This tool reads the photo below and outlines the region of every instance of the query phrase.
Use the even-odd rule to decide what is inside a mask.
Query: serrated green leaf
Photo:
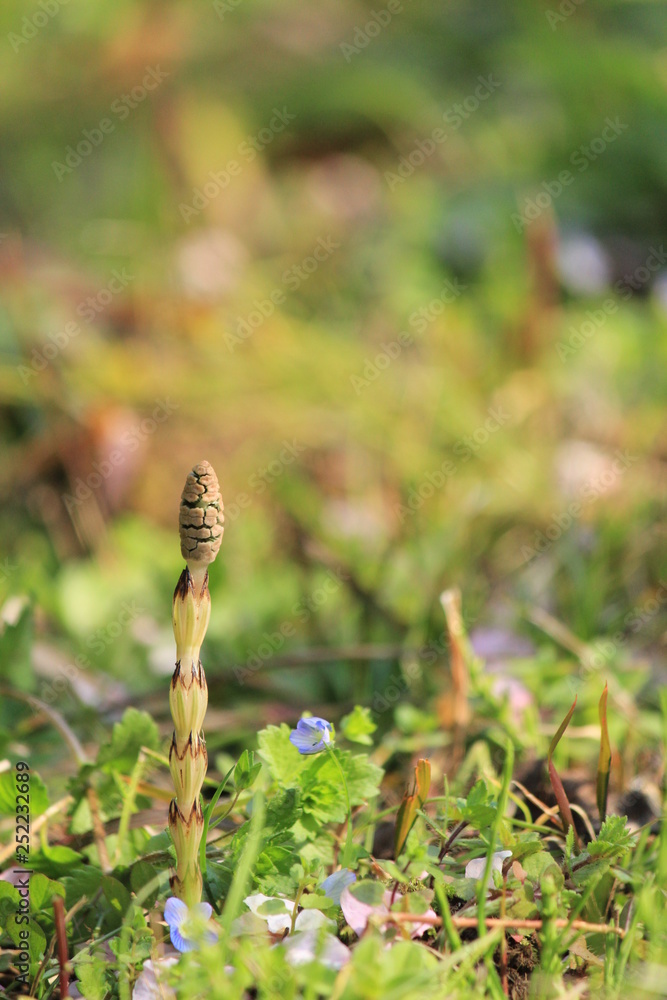
[[[495,816],[497,809],[497,805],[492,795],[488,790],[484,781],[480,778],[470,790],[466,799],[457,799],[457,805],[461,818],[466,820],[470,825],[478,829],[484,829],[490,826]]]
[[[97,758],[97,765],[109,772],[114,771],[129,774],[135,766],[141,747],[145,746],[153,750],[158,750],[161,742],[157,725],[148,713],[131,707],[126,710],[121,721],[114,725],[110,742],[100,748]]]
[[[255,878],[259,890],[268,895],[279,894],[288,898],[293,898],[298,886],[299,879],[292,875],[294,851],[277,845],[268,846],[259,856],[255,866]]]
[[[635,835],[627,828],[627,817],[614,815],[608,817],[602,825],[595,841],[588,844],[587,851],[591,857],[608,857],[619,856],[631,847],[635,841]]]
[[[106,976],[107,963],[100,957],[92,957],[85,955],[76,962],[75,969],[78,980],[78,987],[85,1000],[104,1000],[110,992]]]
[[[317,837],[325,824],[332,822],[338,823],[343,822],[347,815],[347,800],[336,762],[329,753],[323,753],[311,759],[304,767],[300,776],[300,804],[302,813],[298,830],[309,839]],[[348,752],[337,752],[340,765],[345,775],[351,805],[360,804],[377,795],[379,783],[383,772],[364,755],[354,756]]]
[[[364,754],[353,754],[349,751],[338,752],[338,758],[346,778],[351,805],[359,805],[376,796],[384,773],[382,769],[376,765]],[[318,761],[322,761],[322,767],[319,773],[321,778],[340,787],[340,777],[335,762],[326,754],[312,760],[308,766],[303,777],[304,783]]]
[[[610,859],[602,857],[588,863],[572,870],[572,880],[576,886],[582,886],[591,880],[595,880],[605,872],[608,871],[612,863]]]
[[[290,728],[284,723],[279,727],[271,725],[267,727],[258,734],[259,753],[266,763],[273,779],[280,785],[284,787],[292,787],[298,784],[299,777],[306,764],[305,760],[289,740]]]
[[[273,797],[268,803],[265,821],[265,831],[274,834],[289,831],[302,814],[299,790],[295,788],[289,788]]]

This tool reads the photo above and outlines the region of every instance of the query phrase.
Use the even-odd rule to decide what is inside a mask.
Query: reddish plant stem
[[[56,896],[53,901],[53,905],[57,946],[59,969],[59,987],[61,1000],[68,1000],[69,982],[69,975],[67,967],[68,959],[68,951],[64,909],[64,905],[62,897]]]

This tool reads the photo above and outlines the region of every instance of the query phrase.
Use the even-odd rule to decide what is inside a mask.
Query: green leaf
[[[99,956],[84,955],[76,961],[75,969],[78,980],[78,987],[85,1000],[105,1000],[110,991],[106,977],[107,963]]]
[[[311,840],[319,834],[323,826],[330,822],[343,822],[347,814],[347,806],[345,792],[337,765],[330,753],[326,752],[313,757],[303,768],[300,777],[301,792],[300,803],[303,812],[298,830]],[[351,805],[361,804],[378,794],[379,785],[383,772],[364,755],[353,756],[350,752],[335,751],[345,776]]]
[[[358,881],[348,887],[351,894],[359,901],[368,905],[377,906],[383,903],[383,897],[387,887],[376,881],[366,879]]]
[[[173,850],[173,846],[169,832],[165,830],[149,838],[145,846],[145,853],[167,852],[171,853]]]
[[[420,890],[422,891],[409,892],[396,897],[400,904],[401,909],[411,913],[422,914],[426,913],[429,908],[433,898],[433,891],[429,890]]]
[[[254,757],[254,752],[246,749],[241,755],[234,771],[234,784],[237,791],[241,791],[251,787],[255,780],[261,769],[261,762],[255,762]]]
[[[96,867],[90,865],[71,870],[62,879],[62,884],[65,889],[65,902],[68,910],[80,899],[85,896],[88,900],[92,899],[100,887],[103,873]]]
[[[522,866],[528,877],[533,884],[539,884],[543,876],[548,873],[554,877],[554,880],[558,888],[562,888],[564,881],[564,877],[562,872],[551,855],[546,851],[542,850],[532,854],[521,861]]]
[[[306,761],[289,741],[290,729],[284,722],[279,728],[272,725],[267,727],[258,734],[259,752],[266,763],[273,778],[278,784],[284,787],[292,787],[299,783],[299,776],[306,765]]]
[[[101,884],[103,894],[108,904],[107,911],[106,927],[110,930],[120,927],[123,917],[131,903],[131,897],[127,889],[116,879],[110,876],[103,876]]]
[[[141,747],[145,746],[153,750],[158,750],[161,743],[157,725],[148,713],[131,707],[126,710],[121,721],[114,725],[110,742],[100,748],[97,758],[97,764],[108,772],[115,771],[129,774],[135,766]]]
[[[143,897],[141,904],[144,908],[149,909],[153,906],[157,898],[159,890],[159,885],[156,880],[157,878],[157,870],[148,862],[141,860],[133,865],[130,872],[130,883],[132,891],[137,895],[147,886],[154,881],[154,884],[146,896]]]
[[[27,605],[22,611],[19,618],[15,624],[6,624],[0,635],[0,674],[9,680],[18,690],[32,692],[35,686],[31,652],[33,643],[33,617],[31,608]]]
[[[588,844],[587,851],[591,857],[606,857],[619,856],[635,844],[635,837],[627,827],[627,817],[614,815],[608,817],[602,825],[595,841]]]
[[[52,846],[44,843],[41,850],[41,855],[47,864],[42,864],[39,854],[33,860],[33,867],[44,867],[47,871],[56,872],[67,871],[73,867],[83,862],[83,856],[79,853],[65,845],[56,845]]]
[[[30,975],[34,976],[38,968],[41,959],[46,949],[46,936],[40,927],[31,916],[27,923],[18,921],[18,915],[12,915],[7,922],[7,932],[16,946],[20,948],[28,947],[30,970]]]
[[[17,772],[13,769],[2,772],[0,776],[0,815],[16,817],[17,797],[18,793],[16,787],[17,776],[25,772]],[[43,781],[36,772],[30,771],[30,776],[27,783],[30,785],[29,796],[30,815],[35,818],[45,812],[49,804],[49,797]]]
[[[279,793],[270,800],[267,806],[265,824],[265,830],[269,833],[276,834],[290,830],[301,815],[302,811],[299,790],[295,788],[289,788],[285,792]]]
[[[333,900],[323,894],[312,893],[302,895],[299,901],[300,905],[303,909],[314,909],[324,911],[335,907],[336,905]]]
[[[490,826],[495,816],[497,809],[497,804],[483,780],[479,779],[470,790],[466,799],[457,799],[457,806],[462,820],[464,819],[473,827],[482,830]]]
[[[389,859],[383,859],[381,863],[383,869],[394,880],[402,884],[409,884],[410,879],[396,863]]]
[[[288,898],[293,898],[298,888],[299,879],[294,877],[292,873],[294,853],[293,847],[288,848],[275,844],[264,849],[259,856],[255,865],[254,877],[260,892],[261,891],[267,895],[279,894]]]
[[[342,733],[347,740],[361,744],[368,745],[372,745],[372,740],[369,736],[378,729],[371,717],[371,713],[369,708],[356,705],[351,713],[345,716],[341,721],[340,725]]]
[[[30,908],[31,912],[38,912],[44,908],[49,907],[54,897],[57,896],[65,897],[66,893],[65,887],[61,882],[49,879],[46,875],[39,873],[35,873],[30,879]]]
[[[257,912],[260,916],[281,915],[287,912],[284,900],[276,898],[270,898],[265,901],[258,907]]]
[[[363,754],[353,755],[349,751],[339,752],[339,760],[345,774],[351,805],[359,805],[365,803],[367,799],[377,796],[384,773],[382,769],[373,763],[367,755]],[[337,770],[334,762],[327,759],[327,768],[331,768],[331,775],[336,774]]]
[[[0,927],[4,927],[8,918],[18,910],[21,898],[17,888],[7,881],[0,880]]]

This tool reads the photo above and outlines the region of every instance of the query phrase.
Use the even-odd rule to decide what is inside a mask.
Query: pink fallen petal
[[[382,903],[375,906],[361,902],[354,897],[347,887],[341,895],[341,907],[347,923],[359,937],[364,932],[372,915],[382,916],[390,913],[393,891],[388,889],[384,894]],[[411,938],[421,937],[433,925],[425,922],[412,924]],[[437,916],[430,907],[423,916],[434,918]],[[391,921],[382,924],[382,930],[391,925]]]
[[[341,894],[340,903],[345,920],[359,937],[366,928],[370,915],[376,912],[386,912],[385,908],[373,906],[359,901],[350,891],[349,887],[346,887]]]

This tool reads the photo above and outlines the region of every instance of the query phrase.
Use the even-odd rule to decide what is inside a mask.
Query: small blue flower
[[[180,952],[195,950],[203,943],[214,944],[218,941],[218,934],[211,924],[212,908],[208,903],[200,903],[190,908],[181,900],[175,897],[169,897],[166,902],[164,913],[165,920],[169,927],[171,941],[175,948]]]
[[[334,902],[335,905],[340,905],[340,899],[342,891],[348,886],[355,882],[357,877],[355,873],[348,869],[342,869],[326,877],[319,887],[324,890],[325,895]]]
[[[292,730],[289,737],[290,741],[301,754],[307,755],[321,752],[332,742],[333,726],[327,721],[318,717],[303,717],[298,721],[296,729]]]

